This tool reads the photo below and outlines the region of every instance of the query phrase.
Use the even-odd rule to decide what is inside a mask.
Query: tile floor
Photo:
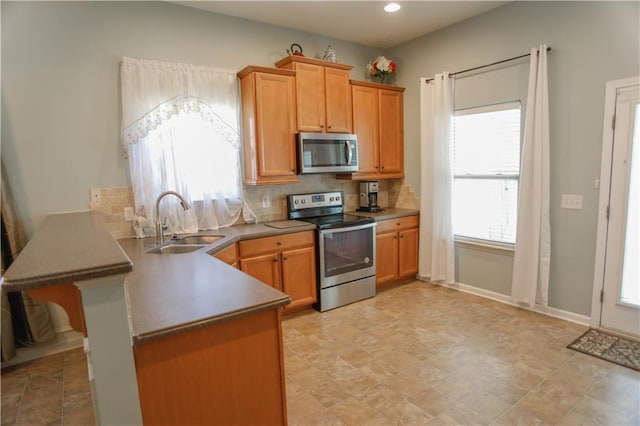
[[[283,322],[289,421],[290,425],[414,425],[483,424],[506,425],[533,424],[640,425],[640,373],[569,350],[565,347],[585,331],[585,327],[518,309],[470,295],[418,282],[385,289],[374,298],[324,313],[308,311],[285,318]],[[81,425],[94,424],[83,354],[80,349],[2,370],[2,424],[52,424]]]

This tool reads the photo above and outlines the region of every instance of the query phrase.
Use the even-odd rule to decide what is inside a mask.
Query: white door
[[[602,183],[600,204],[604,211],[604,217],[599,219],[604,235],[599,234],[598,243],[602,266],[601,273],[595,277],[594,284],[601,289],[600,298],[600,316],[599,327],[640,338],[640,253],[639,249],[640,231],[639,220],[640,206],[640,86],[637,79],[619,81],[616,85],[608,84],[607,91],[608,104],[606,110],[614,109],[608,119],[605,115],[605,125],[610,127],[611,131],[605,131],[605,139],[603,143],[603,161],[601,173]],[[605,178],[605,173],[609,174],[609,179]],[[605,157],[605,149],[609,153]]]

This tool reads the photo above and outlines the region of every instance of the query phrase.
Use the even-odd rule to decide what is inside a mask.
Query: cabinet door
[[[326,132],[345,133],[352,133],[352,110],[351,91],[349,79],[349,71],[330,68],[325,68],[325,92],[326,114]]]
[[[379,234],[376,238],[376,283],[381,284],[393,281],[397,278],[398,264],[398,232],[391,232],[393,233]]]
[[[358,135],[358,147],[359,173],[378,173],[379,155],[378,94],[378,89],[360,86],[352,86],[353,112],[353,127],[354,133]]]
[[[380,89],[379,94],[380,142],[380,172],[384,174],[392,173],[395,174],[404,174],[403,125],[403,94],[400,92]]]
[[[278,253],[271,253],[263,255],[247,258],[243,258],[240,260],[241,270],[251,276],[279,290],[282,290],[280,275],[280,262]]]
[[[237,268],[237,252],[236,245],[235,243],[226,248],[214,254],[213,256],[218,259],[224,262]]]
[[[258,173],[258,178],[267,177],[290,176],[293,180],[298,181],[295,172],[295,110],[294,81],[293,77],[274,74],[256,73],[256,134],[257,144],[256,149]]]
[[[282,252],[282,274],[283,292],[289,295],[293,302],[285,308],[288,310],[300,306],[307,306],[317,301],[315,257],[315,248],[312,246]]]
[[[418,228],[401,231],[399,233],[399,250],[398,273],[399,277],[407,277],[415,275],[418,270],[418,243],[419,235]]]
[[[324,92],[325,84],[324,68],[317,65],[302,63],[296,63],[294,67],[296,74],[296,85],[297,127],[299,131],[316,132],[321,132],[325,130],[325,96]]]

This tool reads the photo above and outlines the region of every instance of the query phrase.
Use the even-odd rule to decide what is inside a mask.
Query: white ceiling
[[[383,6],[389,2],[383,1],[273,1],[268,0],[256,1],[173,1],[179,4],[292,29],[308,32],[381,49],[386,49],[487,11],[507,3],[507,1],[397,1],[402,7],[400,11],[393,13],[383,12]]]

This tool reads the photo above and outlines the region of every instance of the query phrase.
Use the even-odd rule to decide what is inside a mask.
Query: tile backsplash
[[[299,194],[312,192],[335,191],[344,191],[345,211],[353,211],[359,206],[359,182],[335,179],[333,174],[325,175],[299,175],[300,183],[283,185],[244,186],[244,192],[245,200],[260,222],[283,220],[287,218],[287,207],[286,196],[290,194]],[[132,189],[128,187],[109,187],[101,189],[101,200],[97,202],[90,202],[90,210],[101,212],[104,216],[106,226],[115,238],[135,237],[131,222],[125,222],[124,208],[134,206]],[[378,204],[383,207],[390,207],[419,209],[419,201],[409,186],[401,179],[379,180],[379,187]],[[243,223],[242,216],[238,223]]]

